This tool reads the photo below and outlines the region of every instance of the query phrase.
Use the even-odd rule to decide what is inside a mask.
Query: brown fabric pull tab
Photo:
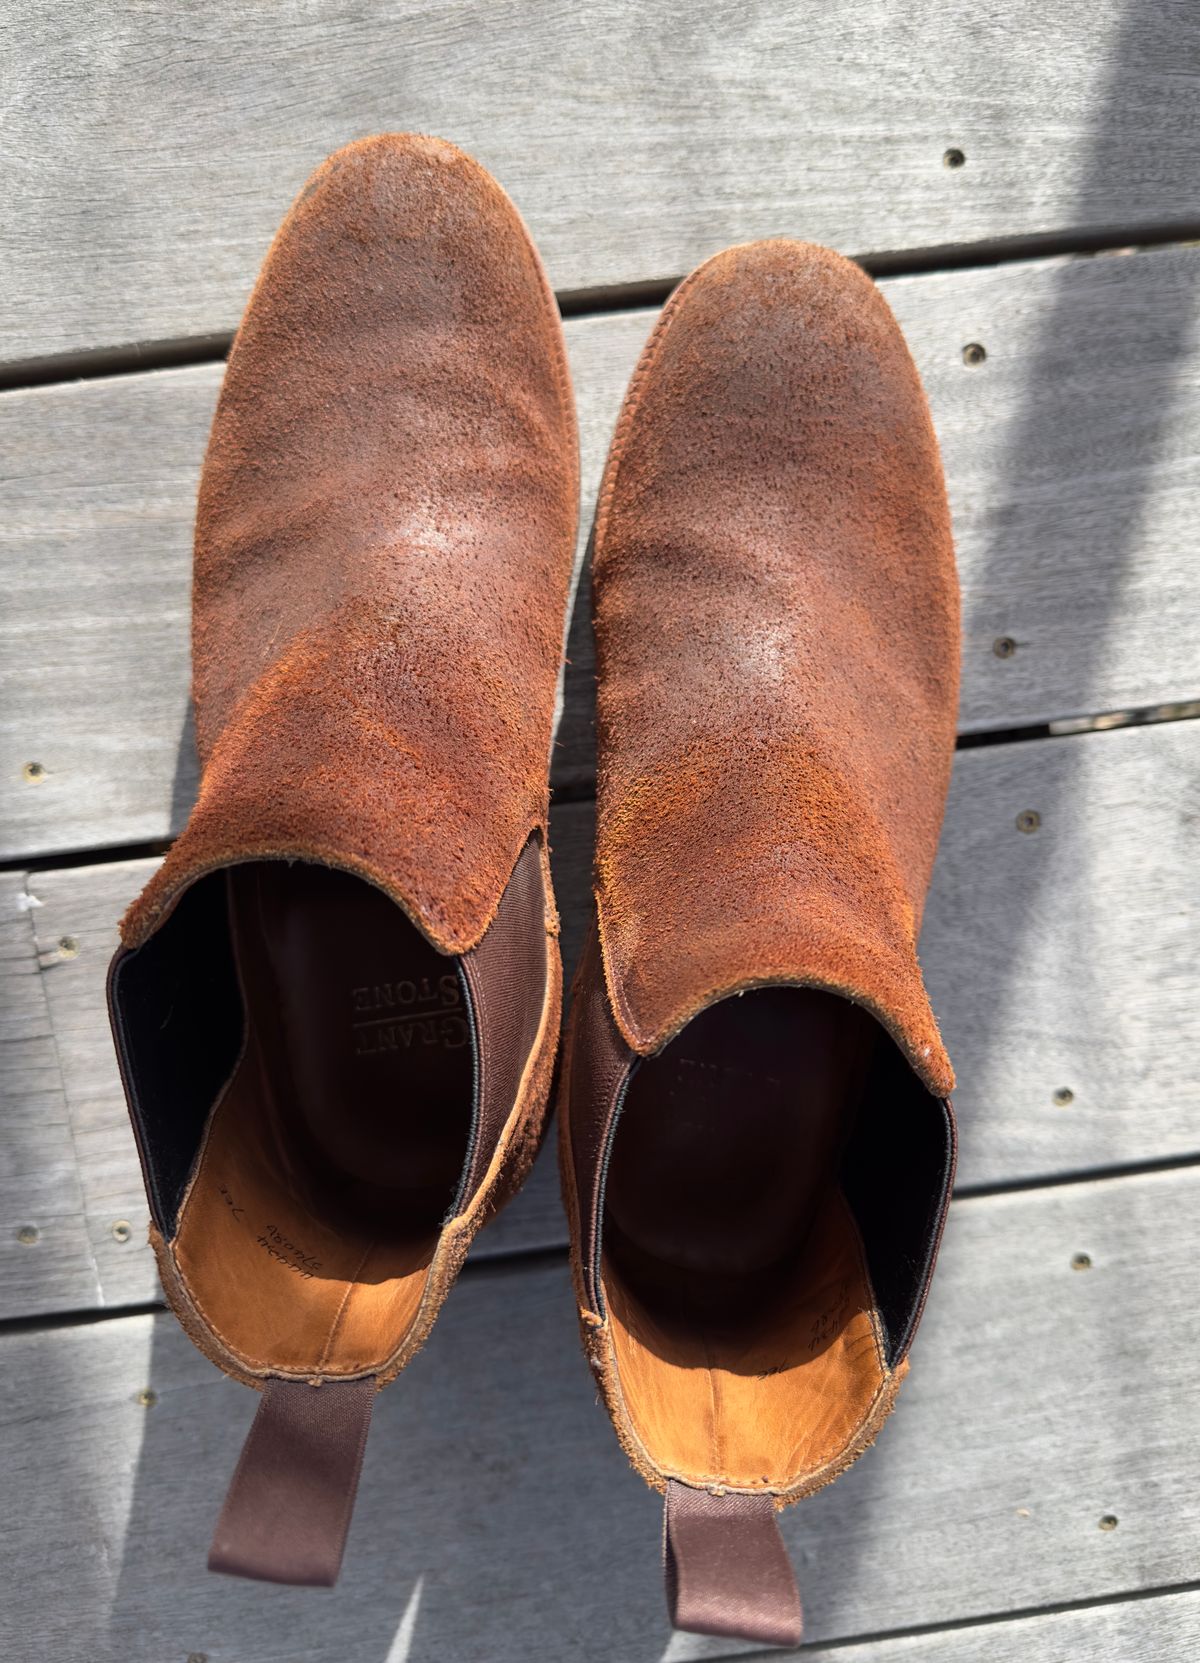
[[[769,1495],[726,1494],[721,1496],[671,1480],[667,1485],[664,1532],[667,1603],[673,1626],[690,1632],[781,1645],[798,1645],[802,1634],[802,1613],[798,1589]]]
[[[374,1376],[343,1382],[325,1382],[315,1387],[304,1381],[271,1378],[267,1384],[240,1458],[216,1528],[208,1560],[209,1570],[272,1582],[313,1586],[333,1586],[337,1582],[354,1502],[377,1386]]]

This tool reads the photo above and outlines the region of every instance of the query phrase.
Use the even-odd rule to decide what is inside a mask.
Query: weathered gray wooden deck
[[[322,154],[365,131],[418,128],[456,139],[497,172],[526,214],[564,301],[584,434],[585,493],[594,491],[621,389],[669,280],[724,244],[774,232],[810,237],[868,259],[906,329],[930,391],[950,482],[964,588],[964,739],[921,953],[961,1080],[961,1186],[910,1382],[880,1443],[838,1484],[785,1516],[816,1656],[852,1663],[1048,1663],[1097,1657],[1157,1663],[1200,1657],[1200,1356],[1194,1311],[1200,1218],[1200,590],[1200,248],[1200,16],[1188,0],[1018,0],[974,10],[946,0],[565,5],[549,0],[353,0],[30,6],[8,0],[0,125],[0,859],[0,1473],[7,1526],[0,1651],[30,1663],[404,1663],[560,1659],[653,1663],[729,1654],[729,1646],[667,1633],[656,1563],[658,1502],[625,1467],[578,1350],[550,1162],[483,1242],[423,1356],[381,1402],[342,1585],[329,1595],[235,1583],[204,1572],[207,1537],[254,1399],[219,1376],[154,1304],[145,1210],[107,1035],[101,988],[118,915],[187,814],[196,781],[186,703],[188,574],[193,493],[224,349],[276,220]],[[556,767],[555,860],[571,955],[587,903],[590,822],[589,648],[581,604]]]

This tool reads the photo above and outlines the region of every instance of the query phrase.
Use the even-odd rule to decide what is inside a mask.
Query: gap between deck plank
[[[1134,225],[1097,231],[1081,229],[996,240],[908,249],[894,253],[860,254],[847,256],[876,279],[996,267],[1018,263],[1110,253],[1125,254],[1188,244],[1200,238],[1200,221],[1152,227]],[[0,393],[82,381],[151,373],[158,370],[224,362],[233,343],[233,332],[128,343],[0,364]],[[661,307],[686,274],[595,289],[558,292],[555,297],[563,321]]]
[[[1165,1587],[1140,1590],[1117,1597],[1063,1602],[1004,1615],[974,1618],[947,1625],[934,1624],[906,1631],[888,1631],[804,1649],[805,1663],[831,1659],[841,1663],[997,1663],[1075,1663],[1085,1658],[1114,1657],[1122,1663],[1179,1663],[1200,1647],[1200,1585],[1193,1581]],[[752,1659],[779,1657],[778,1650],[751,1653]]]

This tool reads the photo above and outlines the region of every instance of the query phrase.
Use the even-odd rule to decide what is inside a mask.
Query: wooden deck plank
[[[0,1338],[0,1454],[11,1518],[9,1586],[0,1625],[13,1656],[149,1663],[201,1652],[215,1663],[294,1663],[300,1634],[306,1663],[561,1659],[661,1663],[734,1651],[727,1643],[668,1637],[660,1590],[658,1499],[626,1468],[579,1350],[565,1265],[491,1266],[466,1274],[416,1364],[380,1398],[341,1587],[322,1595],[211,1577],[203,1568],[209,1533],[255,1399],[220,1376],[164,1314]],[[804,1595],[809,1639],[818,1642],[1112,1597],[1191,1582],[1200,1545],[1200,1384],[1193,1358],[1194,1262],[1200,1247],[1200,1172],[1178,1171],[956,1202],[911,1377],[877,1446],[835,1485],[781,1517]],[[1065,1628],[1023,1626],[1005,1654],[1039,1663],[1098,1653],[1058,1650]],[[1166,1616],[1150,1658],[1191,1656],[1162,1648],[1189,1631]],[[978,1656],[979,1637],[957,1636],[932,1656]],[[1070,1268],[1078,1252],[1091,1254],[1091,1270]],[[149,1410],[136,1401],[146,1387],[158,1396]]]
[[[1194,996],[1194,968],[1200,948],[1200,908],[1193,876],[1200,862],[1200,722],[1181,722],[961,751],[922,941],[922,959],[960,1082],[956,1100],[962,1124],[961,1185],[980,1186],[1200,1154],[1200,1016]],[[35,873],[32,938],[65,1090],[82,1194],[70,1229],[86,1228],[98,1272],[80,1263],[75,1304],[141,1302],[158,1292],[145,1239],[146,1211],[104,1014],[103,980],[120,912],[150,874],[152,860]],[[554,865],[568,961],[573,961],[589,911],[591,805],[565,803],[553,813]],[[564,1234],[552,1159],[544,1158],[517,1203],[479,1241],[480,1250],[495,1254],[562,1243]],[[31,1276],[39,1245],[16,1260],[23,1279],[10,1285],[0,1264],[0,1314],[18,1315],[45,1309]],[[0,1141],[38,1111],[17,1089],[3,1112]],[[0,1239],[28,1220],[33,1203],[16,1188],[9,1191]],[[1016,818],[1028,809],[1041,816],[1037,832],[1020,833]],[[115,1241],[111,1225],[120,1218],[133,1223],[132,1241]],[[52,1250],[56,1225],[46,1223],[41,1240]],[[79,950],[65,959],[58,944],[65,938]]]
[[[798,234],[857,253],[1049,232],[1181,222],[1194,206],[1193,111],[1200,60],[1200,16],[1183,0],[1136,8],[1115,0],[1017,1],[964,18],[952,0],[907,9],[867,0],[810,10],[766,0],[735,6],[609,4],[601,8],[472,0],[449,11],[414,0],[391,5],[289,0],[264,8],[214,0],[182,19],[170,4],[71,4],[16,9],[8,27],[0,355],[9,360],[232,329],[274,227],[310,169],[334,147],[368,132],[404,129],[439,133],[465,146],[500,177],[526,215],[560,291],[676,276],[721,246],[763,235]],[[942,158],[956,146],[967,159],[954,170]]]
[[[1187,531],[1200,521],[1200,340],[1193,328],[1200,250],[940,274],[885,283],[929,387],[951,489],[964,593],[964,731],[1008,728],[1091,712],[1152,706],[1200,694],[1195,619],[1200,608],[1200,574]],[[158,839],[179,830],[194,797],[196,769],[187,704],[189,546],[196,480],[220,370],[215,366],[0,395],[0,448],[10,459],[0,516],[0,562],[7,605],[0,626],[0,849],[8,858]],[[586,526],[620,397],[653,313],[573,319],[568,325],[583,435]],[[577,789],[591,777],[591,645],[583,608],[576,624],[554,777]],[[961,346],[977,340],[989,353],[981,367],[964,367]],[[46,769],[35,784],[22,771],[30,761]],[[998,640],[1015,642],[1011,657],[996,656]]]
[[[31,913],[33,908],[24,874],[0,873],[0,1316],[83,1308],[102,1302],[98,1273],[89,1246],[78,1159]]]

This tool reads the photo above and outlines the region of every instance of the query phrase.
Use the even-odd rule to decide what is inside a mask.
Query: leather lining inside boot
[[[474,1109],[474,1057],[465,992],[455,960],[442,956],[383,892],[348,873],[317,865],[272,861],[233,867],[225,874],[233,945],[245,1011],[245,1042],[241,1058],[212,1115],[201,1156],[182,1206],[174,1245],[179,1271],[206,1321],[233,1353],[254,1367],[320,1375],[377,1370],[398,1347],[417,1313],[442,1223],[453,1207],[469,1153]]]
[[[767,988],[722,1001],[696,1017],[671,1044],[634,1071],[615,1129],[605,1184],[603,1282],[623,1398],[637,1434],[653,1464],[665,1474],[696,1481],[787,1491],[838,1459],[873,1409],[889,1376],[885,1337],[858,1230],[838,1175],[879,1042],[891,1047],[866,1011],[832,995],[807,988]]]

